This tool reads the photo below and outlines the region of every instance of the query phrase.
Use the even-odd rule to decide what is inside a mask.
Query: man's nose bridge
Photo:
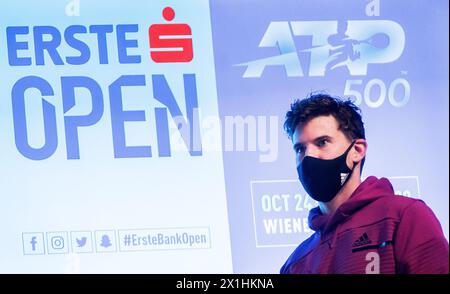
[[[305,156],[317,157],[316,150],[316,148],[315,148],[309,144],[305,146],[305,150],[304,155]]]

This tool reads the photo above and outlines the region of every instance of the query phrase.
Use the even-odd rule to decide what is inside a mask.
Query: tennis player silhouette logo
[[[405,47],[405,32],[399,23],[389,20],[342,20],[306,21],[274,21],[270,22],[260,40],[258,47],[263,48],[271,47],[278,49],[277,54],[234,64],[234,66],[241,66],[246,68],[242,76],[244,78],[260,78],[268,67],[283,67],[287,77],[314,77],[330,75],[341,78],[347,76],[367,76],[369,65],[379,65],[393,62],[400,58]]]
[[[388,47],[390,41],[388,35],[383,33],[377,33],[366,39],[362,40],[352,39],[346,34],[347,32],[348,25],[347,21],[338,21],[336,34],[330,35],[327,39],[328,44],[334,47],[329,50],[330,61],[327,63],[325,71],[328,74],[339,69],[344,70],[349,74],[347,64],[361,58],[361,52],[355,49],[355,45],[366,44],[380,49]]]

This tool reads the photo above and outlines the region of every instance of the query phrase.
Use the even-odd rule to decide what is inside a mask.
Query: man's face
[[[309,121],[303,128],[297,127],[293,135],[294,150],[296,153],[296,161],[297,166],[305,156],[309,156],[321,159],[333,159],[343,154],[352,142],[344,135],[344,133],[338,129],[339,125],[336,119],[331,115],[327,116],[319,116]],[[353,165],[351,161],[347,157],[347,166],[352,167]]]

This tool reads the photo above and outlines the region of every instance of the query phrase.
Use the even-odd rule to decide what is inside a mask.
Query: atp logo
[[[403,29],[398,23],[388,20],[354,20],[352,21],[279,21],[271,22],[260,42],[259,47],[277,47],[281,54],[234,65],[246,67],[243,78],[257,78],[261,77],[266,67],[273,66],[283,66],[288,77],[323,76],[334,73],[345,74],[353,76],[367,76],[368,64],[380,64],[393,62],[402,55],[405,45],[405,33]],[[301,48],[297,48],[294,37],[302,37]]]

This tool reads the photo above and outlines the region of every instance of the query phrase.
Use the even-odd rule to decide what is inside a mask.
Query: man
[[[361,182],[361,175],[367,148],[364,127],[359,108],[350,101],[343,101],[325,94],[315,94],[303,100],[297,100],[291,106],[291,110],[287,112],[284,127],[293,143],[296,156],[299,179],[309,195],[320,204],[309,212],[309,227],[316,232],[296,248],[281,269],[280,273],[349,273],[353,274],[376,273],[449,273],[449,245],[444,236],[439,222],[429,207],[421,200],[395,195],[391,183],[385,178],[378,179],[372,176]]]

